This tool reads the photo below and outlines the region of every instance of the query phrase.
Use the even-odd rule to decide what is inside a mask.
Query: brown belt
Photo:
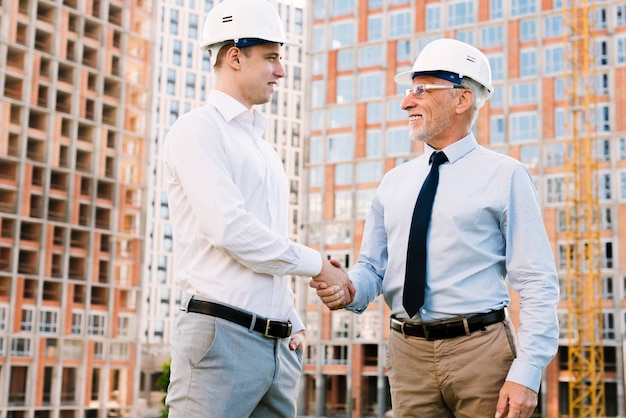
[[[271,338],[288,338],[291,334],[292,326],[291,322],[268,319],[258,316],[256,317],[249,313],[223,305],[215,303],[191,298],[187,307],[187,312],[204,314],[224,319],[250,329],[253,324],[252,329],[263,334],[265,336]]]
[[[402,321],[394,317],[391,318],[391,329],[404,335],[423,338],[430,340],[448,339],[470,334],[475,331],[481,330],[490,325],[504,321],[506,317],[506,312],[504,308],[500,310],[482,314],[478,314],[470,316],[431,323],[426,323],[420,324]]]

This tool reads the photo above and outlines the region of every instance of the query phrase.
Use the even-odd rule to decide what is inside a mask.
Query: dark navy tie
[[[415,205],[411,225],[408,244],[406,270],[403,298],[403,305],[409,316],[413,317],[423,304],[426,280],[427,248],[427,234],[432,212],[432,207],[439,179],[439,166],[449,160],[443,152],[435,152],[430,156],[431,169],[422,186]]]

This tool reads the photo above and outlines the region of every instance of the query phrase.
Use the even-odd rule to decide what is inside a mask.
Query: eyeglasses
[[[432,90],[457,89],[466,89],[466,87],[462,85],[458,84],[450,85],[426,84],[416,84],[410,88],[405,90],[405,96],[409,96],[412,93],[416,98],[420,98],[424,97],[426,92]]]

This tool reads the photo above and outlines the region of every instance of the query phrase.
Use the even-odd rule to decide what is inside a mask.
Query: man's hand
[[[299,348],[301,352],[305,353],[304,352],[305,347],[306,343],[306,332],[304,329],[300,331],[291,335],[289,344],[289,348],[293,351]]]
[[[312,278],[309,282],[310,287],[317,289],[317,293],[320,298],[327,307],[332,310],[343,308],[352,302],[356,291],[345,270],[337,260],[327,260],[323,259],[323,264],[322,269],[319,275]]]
[[[499,398],[496,411],[495,418],[529,418],[532,414],[538,403],[538,394],[534,391],[522,385],[512,382],[506,381],[500,391]]]

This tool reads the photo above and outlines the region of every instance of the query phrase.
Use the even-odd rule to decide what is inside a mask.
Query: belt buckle
[[[283,321],[276,320],[270,319],[266,319],[266,323],[265,327],[264,336],[270,338],[277,338],[279,337],[270,334],[270,329],[272,326],[272,324],[278,324],[282,331]],[[290,322],[287,322],[287,334],[285,337],[290,335],[292,326]]]

